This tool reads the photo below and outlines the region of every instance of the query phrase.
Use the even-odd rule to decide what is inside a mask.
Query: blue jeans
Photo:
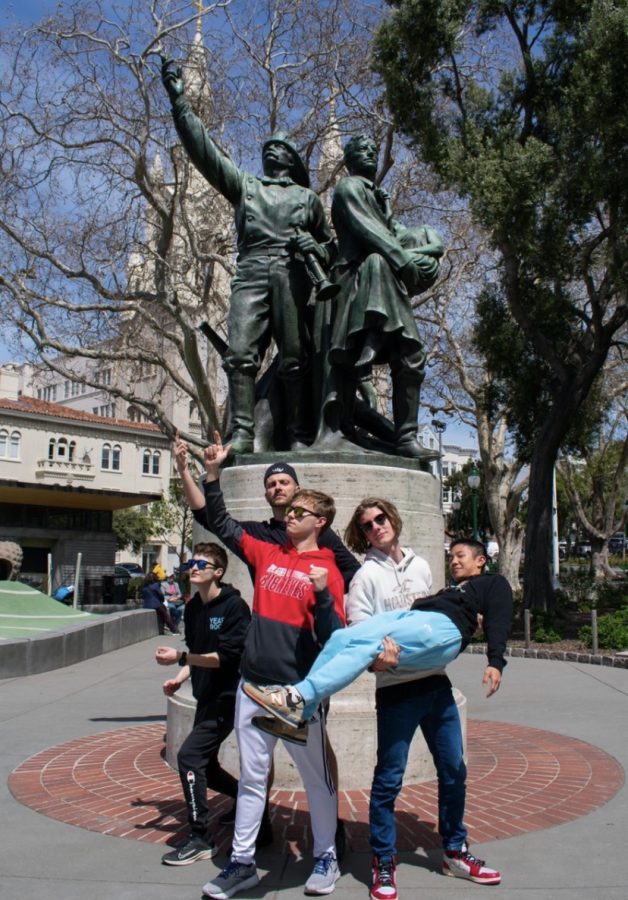
[[[383,858],[396,855],[396,827],[394,809],[396,799],[402,786],[410,745],[417,728],[421,729],[436,766],[438,778],[439,831],[444,850],[460,849],[468,836],[463,823],[465,800],[466,768],[463,758],[462,732],[457,708],[450,688],[432,690],[421,697],[408,697],[377,709],[378,748],[377,761],[372,784],[369,814],[371,847],[374,855]]]

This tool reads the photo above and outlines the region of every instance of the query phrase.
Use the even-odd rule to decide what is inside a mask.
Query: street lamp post
[[[473,463],[468,476],[467,481],[469,487],[471,491],[472,509],[473,537],[474,540],[478,540],[478,491],[481,481],[479,473],[474,463]]]
[[[436,432],[438,436],[439,448],[438,471],[440,490],[440,507],[442,512],[443,506],[443,477],[442,454],[442,436],[446,428],[446,424],[441,420],[434,418],[431,422],[432,427]]]

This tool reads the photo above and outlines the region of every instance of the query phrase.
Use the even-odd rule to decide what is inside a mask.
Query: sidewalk
[[[487,839],[496,817],[483,825],[483,804],[469,803],[469,825],[477,835],[485,826],[484,840],[471,848],[503,873],[503,884],[492,889],[440,875],[439,853],[414,834],[416,824],[411,805],[402,811],[406,844],[418,848],[400,853],[399,897],[436,900],[490,893],[498,900],[568,900],[623,900],[628,894],[628,870],[624,862],[628,826],[628,790],[611,755],[624,770],[628,765],[628,676],[625,670],[546,660],[510,659],[500,693],[486,702],[480,686],[483,658],[465,653],[451,668],[452,680],[467,697],[475,771],[493,787],[484,804],[487,812],[491,796],[503,798],[512,784],[512,802],[504,805],[504,833],[515,834],[513,812],[523,813],[522,795],[542,800],[544,813],[535,830],[497,840]],[[0,708],[2,789],[0,795],[3,838],[0,848],[0,900],[40,900],[137,900],[198,900],[202,884],[215,874],[224,857],[181,868],[160,866],[166,836],[146,828],[146,837],[120,838],[68,824],[72,814],[62,809],[55,820],[15,801],[6,784],[11,772],[37,753],[76,740],[74,762],[68,767],[68,755],[51,754],[37,784],[62,785],[66,806],[74,804],[84,786],[85,771],[96,781],[106,776],[125,798],[135,790],[139,809],[147,797],[147,783],[156,795],[165,778],[171,806],[178,801],[176,776],[150,766],[159,758],[159,739],[164,730],[165,701],[160,688],[165,673],[152,662],[153,648],[165,639],[156,638],[53,672],[0,682]],[[302,886],[312,866],[308,856],[297,860],[278,840],[275,847],[260,854],[258,861],[262,882],[257,889],[237,896],[294,899],[303,896]],[[370,861],[360,824],[365,810],[353,809],[344,795],[344,815],[357,821],[349,826],[353,848],[345,858],[335,896],[349,900],[368,897],[367,881]],[[88,737],[118,731],[104,738],[113,747],[88,769],[83,745]],[[116,768],[114,754],[123,748],[123,738],[142,734],[147,738],[122,769]],[[470,798],[479,796],[479,784],[469,782]],[[551,814],[562,805],[573,819]],[[291,798],[280,797],[281,809],[287,808]]]

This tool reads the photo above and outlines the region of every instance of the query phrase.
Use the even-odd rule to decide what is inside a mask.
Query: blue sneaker
[[[255,887],[259,882],[259,877],[254,863],[246,865],[235,860],[231,860],[215,879],[205,884],[202,889],[203,894],[215,900],[227,900],[240,891]]]

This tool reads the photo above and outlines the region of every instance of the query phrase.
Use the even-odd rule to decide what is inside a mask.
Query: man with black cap
[[[304,448],[313,438],[306,413],[314,402],[309,375],[311,370],[311,311],[307,308],[312,286],[302,254],[313,254],[323,267],[329,267],[335,247],[320,199],[310,188],[308,173],[296,148],[283,132],[276,132],[262,147],[263,177],[259,178],[238,168],[215,144],[185,98],[181,69],[172,67],[172,60],[162,59],[162,81],[171,101],[175,126],[188,155],[201,174],[234,206],[238,245],[237,269],[233,280],[228,323],[228,349],[223,363],[228,376],[233,432],[231,447],[234,453],[253,452],[255,380],[272,336],[277,346],[279,364],[277,372],[290,415],[286,420],[291,449]]]

